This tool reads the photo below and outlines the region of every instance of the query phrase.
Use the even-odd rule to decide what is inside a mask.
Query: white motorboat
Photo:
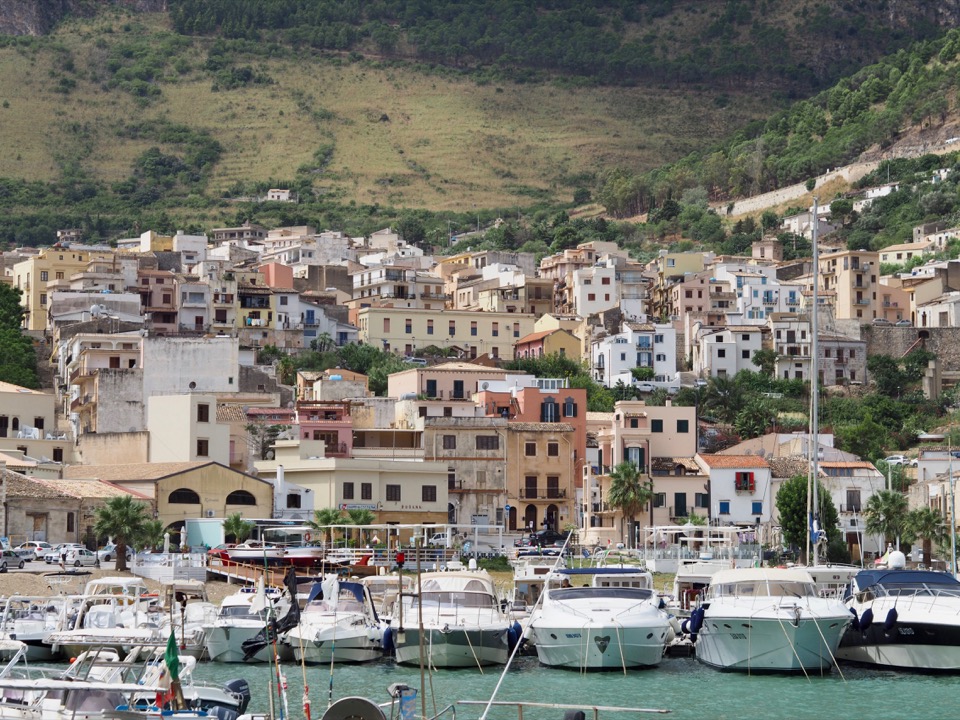
[[[704,595],[714,574],[732,566],[728,560],[701,559],[691,562],[681,562],[675,575],[672,590],[673,600],[667,605],[670,611],[681,617],[688,617],[693,609],[698,606]]]
[[[284,561],[285,551],[283,547],[256,541],[248,541],[225,550],[229,562],[239,564],[262,565],[279,564]]]
[[[242,588],[237,592],[223,599],[215,622],[206,635],[206,656],[211,661],[228,663],[253,662],[270,662],[273,658],[273,648],[266,645],[249,658],[243,647],[244,642],[253,638],[263,631],[267,623],[285,615],[290,605],[290,599],[287,593],[275,588],[265,588],[262,580],[257,587]]]
[[[309,663],[350,662],[366,662],[382,657],[381,641],[383,633],[367,588],[359,582],[342,581],[332,575],[318,584],[319,590],[307,603],[300,615],[300,621],[297,626],[280,635],[280,642],[292,649],[295,661]]]
[[[388,575],[372,575],[362,578],[361,582],[369,591],[377,616],[382,623],[390,623],[396,618],[401,594],[412,594],[414,579],[407,575],[393,573]]]
[[[745,568],[722,570],[713,575],[703,604],[692,613],[689,623],[691,633],[696,635],[696,657],[700,662],[723,670],[790,672],[829,670],[833,666],[839,641],[852,616],[839,599],[819,596],[815,583],[809,573],[800,568]]]
[[[391,628],[389,635],[395,649],[397,662],[407,664],[420,664],[420,633],[418,622],[422,613],[424,663],[431,667],[473,667],[505,663],[508,657],[511,622],[501,608],[491,577],[485,570],[454,571],[422,573],[420,581],[420,594],[403,598],[403,627]]]
[[[553,571],[567,567],[563,556],[544,555],[539,553],[518,553],[517,558],[510,563],[514,569],[514,586],[510,599],[509,608],[511,616],[522,624],[525,623],[543,591],[544,586],[547,576]]]
[[[653,590],[652,575],[641,567],[600,567],[560,570],[550,575],[540,607],[534,611],[529,622],[529,633],[541,663],[545,665],[581,669],[596,669],[646,667],[658,665],[663,656],[665,645],[675,638],[669,615],[660,608],[660,599]]]
[[[75,600],[68,596],[29,596],[13,595],[2,601],[2,611],[0,611],[0,636],[5,639],[17,640],[27,645],[26,659],[31,662],[47,662],[58,659],[61,654],[43,641],[49,633],[64,627],[70,615],[70,610]]]
[[[846,604],[855,616],[842,638],[837,656],[844,660],[886,667],[928,671],[960,671],[960,583],[949,574],[925,570],[907,570],[896,556],[903,557],[902,553],[892,552],[889,569],[863,570],[853,578]]]

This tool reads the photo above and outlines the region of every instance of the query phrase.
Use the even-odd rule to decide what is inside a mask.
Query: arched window
[[[248,505],[253,506],[257,504],[255,496],[248,491],[242,490],[237,490],[229,494],[226,499],[226,505]]]
[[[187,488],[180,488],[171,492],[168,498],[168,503],[173,504],[200,504],[200,500],[199,496],[194,490]]]

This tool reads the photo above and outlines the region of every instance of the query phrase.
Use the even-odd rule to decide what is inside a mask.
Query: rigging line
[[[622,626],[618,621],[615,625],[615,629],[617,638],[622,669],[625,676],[627,674],[627,670],[624,657],[623,643],[623,639],[620,633]]]
[[[472,655],[474,660],[476,664],[482,675],[484,672],[481,664],[470,639],[469,630],[464,626],[463,631]],[[481,634],[480,640],[482,646],[482,629]]]
[[[812,621],[817,629],[820,636],[825,646],[833,664],[837,669],[844,683],[846,683],[846,679],[842,672],[837,660],[827,641],[818,622],[817,622],[815,617]],[[821,663],[821,675],[823,675],[823,668]]]
[[[519,649],[522,643],[518,641],[508,658],[504,668],[479,720],[486,720],[502,684]],[[532,619],[536,611],[541,604],[548,590],[548,585],[550,574],[546,576],[544,588],[530,612],[530,618]],[[572,533],[567,535],[567,537],[554,563],[551,573],[555,571],[563,558],[567,549]]]
[[[337,597],[335,601],[333,616],[333,631],[331,639],[330,666],[329,677],[328,700],[328,710],[333,703],[334,666],[335,651],[336,643],[336,633],[338,625],[337,610],[339,603],[339,597],[340,589],[338,580],[336,587],[337,589]]]
[[[810,681],[810,677],[799,656],[796,650],[794,642],[791,640],[789,635],[786,630],[782,620],[779,615],[779,612],[775,616],[796,659],[808,682]],[[798,619],[798,628],[799,626],[799,617]]]

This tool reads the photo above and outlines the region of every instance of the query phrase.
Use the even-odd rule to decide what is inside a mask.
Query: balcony
[[[861,305],[865,306],[870,304],[871,301],[869,299],[859,298],[854,301],[855,306],[856,305]]]
[[[421,293],[419,298],[426,300],[450,300],[451,298],[450,294],[442,293],[428,293]]]
[[[75,411],[90,403],[93,397],[91,394],[85,394],[71,401],[70,406],[70,411]]]
[[[526,487],[519,490],[519,499],[536,500],[547,500],[562,499],[566,498],[566,489],[541,487],[533,488]]]
[[[841,504],[839,510],[840,513],[855,514],[862,514],[862,503],[858,503],[851,504]]]
[[[213,296],[213,303],[219,305],[233,305],[235,301],[235,296],[231,293],[215,293]]]
[[[611,512],[615,509],[611,507],[609,503],[605,502],[594,502],[590,504],[590,512],[594,514],[605,513]]]

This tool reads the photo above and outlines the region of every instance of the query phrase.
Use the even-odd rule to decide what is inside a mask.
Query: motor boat
[[[846,604],[854,619],[842,637],[837,655],[840,659],[873,665],[923,671],[960,671],[960,583],[950,574],[932,571],[905,569],[905,557],[897,550],[890,554],[888,569],[861,570],[851,581]]]
[[[0,612],[0,638],[20,641],[26,645],[26,659],[31,662],[49,662],[60,658],[60,653],[44,642],[44,638],[51,632],[62,628],[70,616],[71,608],[75,600],[68,596],[30,596],[14,595],[3,600]],[[10,645],[14,649],[20,649],[15,645]]]
[[[386,645],[392,643],[395,648],[397,663],[419,664],[421,660],[419,621],[422,613],[424,663],[430,667],[474,667],[506,663],[510,646],[509,641],[512,622],[502,610],[490,575],[481,569],[422,573],[419,595],[404,596],[402,609],[403,627],[391,628]]]
[[[260,565],[283,564],[285,556],[285,551],[284,547],[256,541],[248,541],[224,550],[230,563],[239,564]]]
[[[223,599],[215,622],[206,635],[206,656],[211,661],[228,663],[251,662],[269,662],[273,660],[274,647],[265,646],[248,659],[243,647],[243,643],[259,634],[269,622],[285,615],[289,608],[291,600],[286,592],[276,588],[265,588],[262,579],[257,587],[246,587]]]
[[[510,562],[514,569],[514,585],[508,606],[508,610],[511,616],[523,625],[529,617],[531,611],[537,603],[543,590],[546,579],[553,571],[567,567],[563,556],[546,555],[539,553],[518,553],[517,558]]]
[[[401,594],[413,594],[414,579],[408,575],[393,573],[388,575],[372,575],[363,577],[360,581],[368,590],[377,615],[381,622],[390,623],[396,618]]]
[[[381,643],[383,631],[368,590],[359,582],[343,581],[333,574],[318,583],[301,613],[299,625],[280,635],[280,642],[291,649],[296,661],[305,663],[364,662],[379,659],[382,655]]]
[[[718,571],[731,568],[729,560],[699,559],[692,562],[681,562],[674,577],[672,592],[672,600],[668,604],[668,609],[677,616],[684,617],[689,617],[691,611],[697,607],[709,585],[714,574]]]
[[[322,565],[324,561],[324,548],[319,545],[297,545],[283,548],[283,561],[285,564],[308,568],[315,567]]]
[[[789,672],[823,671],[832,668],[840,638],[853,617],[838,598],[820,597],[810,573],[800,568],[738,568],[719,571],[713,575],[703,603],[691,613],[688,627],[695,640],[696,657],[700,662],[723,670]]]
[[[666,644],[674,639],[675,633],[668,614],[661,608],[661,601],[654,591],[651,573],[642,567],[600,567],[562,569],[550,574],[540,606],[530,616],[528,633],[542,665],[581,669],[597,669],[651,667],[661,662]]]

